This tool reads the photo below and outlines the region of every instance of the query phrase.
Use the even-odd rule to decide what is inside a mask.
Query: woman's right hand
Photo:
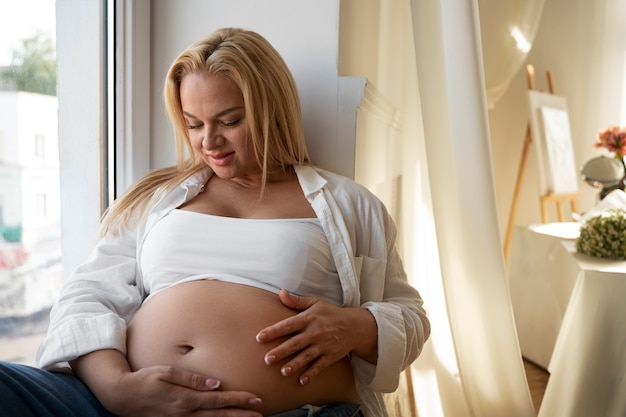
[[[72,368],[77,377],[85,383],[108,410],[120,417],[161,416],[251,417],[262,417],[262,414],[249,408],[259,404],[261,400],[251,392],[219,391],[219,382],[215,379],[169,366],[159,366],[149,367],[133,372],[123,354],[115,350],[100,350],[83,356],[71,362]]]
[[[224,407],[249,407],[261,402],[254,394],[245,392],[219,391],[219,381],[175,368],[167,366],[156,366],[146,368],[133,372],[124,372],[118,382],[116,392],[121,393],[129,393],[124,403],[110,409],[119,417],[130,416],[203,416],[261,417],[260,413],[250,410]],[[118,395],[116,401],[121,400]]]

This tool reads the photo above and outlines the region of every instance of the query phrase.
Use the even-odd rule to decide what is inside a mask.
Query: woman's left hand
[[[263,343],[285,336],[290,336],[286,341],[267,352],[264,359],[268,365],[290,358],[281,368],[281,374],[287,376],[304,369],[298,379],[302,385],[306,384],[326,368],[343,358],[351,352],[375,364],[377,355],[377,327],[374,317],[368,310],[361,308],[338,307],[316,298],[291,295],[285,290],[281,289],[279,295],[281,301],[285,306],[301,312],[300,313],[261,330],[257,335],[257,341]]]

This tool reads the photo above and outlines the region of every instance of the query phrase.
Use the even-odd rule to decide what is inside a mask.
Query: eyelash
[[[242,119],[239,119],[232,122],[228,122],[220,123],[225,127],[233,127],[239,124],[241,120]],[[193,130],[198,128],[202,126],[202,124],[199,124],[195,125],[187,125],[187,129],[189,130]]]

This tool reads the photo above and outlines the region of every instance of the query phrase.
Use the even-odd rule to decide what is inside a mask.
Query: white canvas
[[[576,168],[566,99],[562,96],[536,91],[529,91],[529,108],[532,139],[536,150],[539,171],[540,195],[577,193],[579,191],[578,180],[579,173]]]
[[[574,157],[568,114],[566,110],[542,105],[541,110],[547,157],[547,166],[549,176],[551,179],[551,191],[556,194],[565,194],[578,192],[578,177]]]

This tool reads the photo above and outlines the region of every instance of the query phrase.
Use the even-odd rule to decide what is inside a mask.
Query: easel
[[[531,126],[529,121],[527,126],[525,138],[513,196],[504,243],[504,253],[505,261],[507,261],[509,252],[514,223],[516,215],[518,203],[526,162],[528,151],[532,142]],[[576,200],[580,197],[580,193],[564,194],[554,194],[550,193],[540,197],[542,223],[548,223],[547,209],[548,203],[556,203],[558,220],[560,222],[564,222],[563,203],[569,200],[570,208],[572,213],[576,212]],[[535,90],[534,66],[528,64],[526,67],[528,90]],[[551,72],[547,70],[546,74],[550,95],[555,93],[553,78]]]

